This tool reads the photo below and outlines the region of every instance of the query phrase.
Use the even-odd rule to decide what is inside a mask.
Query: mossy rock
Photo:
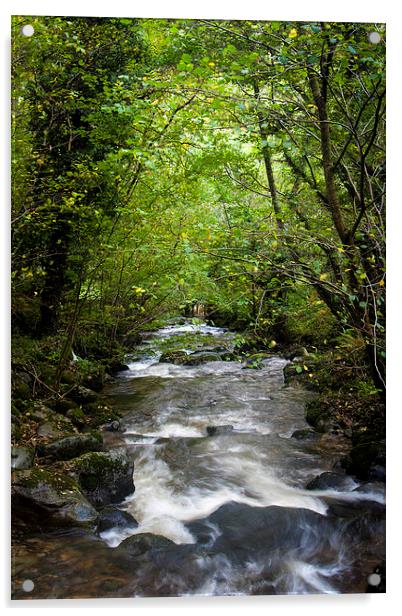
[[[32,396],[32,391],[31,386],[24,382],[19,382],[15,384],[13,388],[12,395],[15,400],[29,400]]]
[[[342,465],[348,473],[356,476],[360,479],[367,480],[385,481],[385,441],[372,441],[362,443],[353,447],[346,458],[342,461]]]
[[[26,447],[11,447],[11,468],[17,470],[25,470],[31,468],[33,464],[34,460],[35,453],[34,449]]]
[[[77,431],[70,420],[62,415],[53,412],[52,415],[47,418],[47,420],[38,427],[37,432],[38,436],[47,439],[52,439],[75,434]]]
[[[66,416],[71,422],[74,426],[79,427],[81,427],[86,425],[86,417],[84,412],[83,412],[82,408],[78,407],[74,407],[67,411]]]
[[[68,369],[66,369],[62,372],[61,377],[61,382],[65,384],[72,385],[76,385],[80,380],[80,375],[76,372],[72,370]]]
[[[66,397],[62,397],[51,401],[49,404],[51,404],[52,408],[56,411],[64,415],[66,415],[69,410],[79,408],[76,402]]]
[[[189,357],[189,353],[183,350],[171,350],[163,353],[160,358],[160,363],[171,363],[179,365],[185,364]]]
[[[84,413],[86,420],[88,424],[95,428],[119,419],[120,419],[121,415],[119,412],[113,409],[106,404],[101,401],[98,401],[93,403],[82,405],[82,412]]]
[[[133,493],[135,489],[133,481],[134,463],[123,451],[111,451],[98,453],[91,452],[77,458],[73,464],[72,469],[77,478],[79,484],[91,503],[98,507],[122,501],[128,495]]]
[[[35,421],[39,422],[43,422],[56,415],[57,415],[50,407],[41,402],[35,402],[32,406],[26,413],[26,415]]]
[[[80,385],[77,385],[70,391],[69,396],[72,400],[78,404],[88,404],[96,401],[98,397],[97,393],[90,389]]]
[[[311,401],[306,405],[305,416],[307,422],[312,426],[319,432],[324,432],[328,430],[331,423],[330,416],[328,412],[322,405],[319,399]]]
[[[25,506],[27,513],[32,509],[41,511],[59,523],[79,525],[93,525],[96,521],[98,515],[96,511],[81,492],[75,480],[67,475],[40,468],[35,468],[31,470],[15,471],[12,476],[12,503],[15,511],[23,512]]]
[[[95,431],[88,434],[78,434],[55,440],[43,445],[38,445],[38,453],[42,456],[54,460],[69,460],[91,451],[101,451],[103,448],[103,444],[102,435],[98,432]]]
[[[181,363],[188,366],[197,366],[205,363],[217,361],[222,361],[222,358],[220,354],[208,351],[199,351],[186,356],[188,357]]]

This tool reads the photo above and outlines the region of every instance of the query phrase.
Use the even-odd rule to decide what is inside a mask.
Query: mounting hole
[[[32,25],[28,24],[27,24],[22,27],[21,31],[23,35],[29,37],[33,36],[34,32],[34,28]]]
[[[368,34],[368,41],[373,44],[378,44],[381,40],[381,35],[377,32],[373,31]]]
[[[26,592],[30,592],[34,589],[34,585],[35,586],[33,581],[29,579],[27,579],[23,581],[22,585],[22,589]]]
[[[372,573],[367,578],[369,585],[374,586],[378,586],[381,582],[381,575],[377,573]]]

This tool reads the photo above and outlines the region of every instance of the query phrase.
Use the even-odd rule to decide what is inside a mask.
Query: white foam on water
[[[178,438],[182,437],[186,438],[197,437],[201,437],[205,436],[205,430],[189,425],[185,425],[178,423],[165,423],[160,429],[143,433],[143,436],[148,437],[155,437],[155,441],[158,438]]]
[[[299,560],[293,560],[286,563],[290,575],[286,577],[286,581],[289,585],[289,594],[310,594],[313,592],[323,594],[338,594],[338,592],[327,579],[342,572],[343,567],[341,563],[324,566],[315,565]]]
[[[218,456],[214,461],[216,469],[216,479],[210,487],[192,485],[184,487],[178,484],[168,464],[157,455],[154,449],[147,448],[140,452],[136,461],[135,482],[136,492],[125,500],[125,505],[139,523],[142,531],[164,536],[176,543],[193,543],[195,540],[186,528],[185,523],[198,519],[206,518],[223,505],[231,501],[261,507],[276,505],[287,507],[306,508],[324,515],[328,507],[324,502],[305,491],[289,487],[271,474],[267,468],[257,458],[253,461],[238,457],[236,462],[233,457]]]

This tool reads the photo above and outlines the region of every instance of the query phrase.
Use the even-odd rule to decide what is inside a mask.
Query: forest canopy
[[[55,389],[74,350],[83,359],[104,358],[165,315],[190,314],[197,304],[211,321],[254,333],[268,348],[284,340],[346,349],[363,360],[378,391],[385,388],[385,26],[381,24],[347,23],[140,19],[22,16],[13,18],[12,83],[12,310],[15,340],[28,338],[45,347],[57,367],[51,384]],[[31,350],[18,343],[14,362],[29,364]],[[33,25],[33,36],[25,36],[22,29],[25,24]]]

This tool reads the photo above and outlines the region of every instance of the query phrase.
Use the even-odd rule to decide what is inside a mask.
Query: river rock
[[[133,481],[134,462],[128,458],[123,450],[117,450],[106,452],[91,452],[84,455],[75,460],[73,469],[81,488],[91,503],[98,507],[121,501],[128,495],[133,493],[135,489]]]
[[[222,357],[220,354],[208,351],[202,351],[196,352],[189,354],[186,359],[182,363],[185,365],[191,366],[195,366],[210,362],[218,361],[222,361]]]
[[[291,552],[293,557],[297,558],[299,549],[301,555],[303,551],[303,546],[309,545],[309,554],[322,554],[329,549],[331,533],[333,523],[324,516],[310,510],[276,506],[262,507],[254,507],[239,503],[231,502],[222,506],[207,518],[186,524],[189,530],[198,540],[199,536],[204,545],[208,545],[208,553],[222,553],[234,564],[244,564],[255,558],[263,555],[265,561],[271,554],[281,561]]]
[[[162,354],[159,360],[160,363],[171,363],[179,365],[186,363],[187,358],[188,359],[189,355],[186,351],[182,350],[170,350],[172,351],[167,351]]]
[[[317,434],[314,430],[307,428],[303,429],[300,429],[296,430],[292,433],[291,438],[295,438],[294,439],[303,441],[308,440],[308,441],[316,439],[318,435]]]
[[[73,425],[70,420],[62,415],[53,412],[48,416],[47,420],[38,427],[37,432],[38,436],[48,439],[53,439],[69,435],[76,433],[76,429]]]
[[[113,528],[134,528],[138,527],[138,523],[131,514],[126,511],[110,506],[102,510],[102,511],[99,515],[97,526],[97,532],[100,533],[107,531]]]
[[[54,411],[51,408],[40,402],[37,402],[33,404],[32,408],[28,410],[29,417],[39,422],[43,422],[47,420],[54,415]]]
[[[24,447],[11,447],[11,468],[14,470],[25,470],[31,468],[33,464],[35,452],[32,448]]]
[[[103,429],[106,431],[115,432],[119,430],[121,425],[119,420],[115,420],[103,426]]]
[[[72,389],[69,393],[70,398],[74,401],[79,404],[85,404],[95,402],[97,399],[97,393],[90,389],[80,385],[78,385]]]
[[[38,446],[38,451],[40,455],[54,460],[68,460],[76,457],[88,452],[101,451],[103,447],[102,435],[98,432],[93,432],[88,434],[77,434],[72,436],[68,436],[57,440],[52,441],[44,445]]]
[[[135,559],[144,555],[150,556],[156,551],[163,550],[170,547],[177,547],[175,543],[167,538],[149,533],[144,533],[140,534],[134,535],[122,541],[118,547],[117,550],[127,556]]]
[[[225,434],[227,434],[233,431],[233,425],[223,425],[219,426],[207,426],[206,430],[209,437],[210,436],[215,436]]]
[[[321,432],[325,432],[329,430],[332,426],[332,422],[328,412],[322,405],[319,400],[311,400],[306,406],[306,410],[305,415],[307,423],[314,427],[316,431]]]
[[[368,442],[359,444],[352,448],[348,455],[342,461],[342,465],[345,469],[347,473],[354,475],[363,480],[378,481],[385,481],[386,476],[385,465],[385,444],[383,440],[379,442]]]
[[[63,523],[83,525],[93,524],[96,520],[98,515],[96,511],[80,491],[78,485],[71,477],[39,468],[14,472],[12,478],[12,502],[14,507],[18,509],[23,506],[46,513],[53,519]]]
[[[347,490],[352,488],[356,485],[353,480],[349,477],[342,474],[328,471],[322,473],[311,480],[306,484],[306,490],[336,490],[340,491]]]
[[[70,410],[79,408],[76,402],[66,397],[65,397],[54,400],[53,405],[54,410],[58,412],[59,413],[66,415]]]

